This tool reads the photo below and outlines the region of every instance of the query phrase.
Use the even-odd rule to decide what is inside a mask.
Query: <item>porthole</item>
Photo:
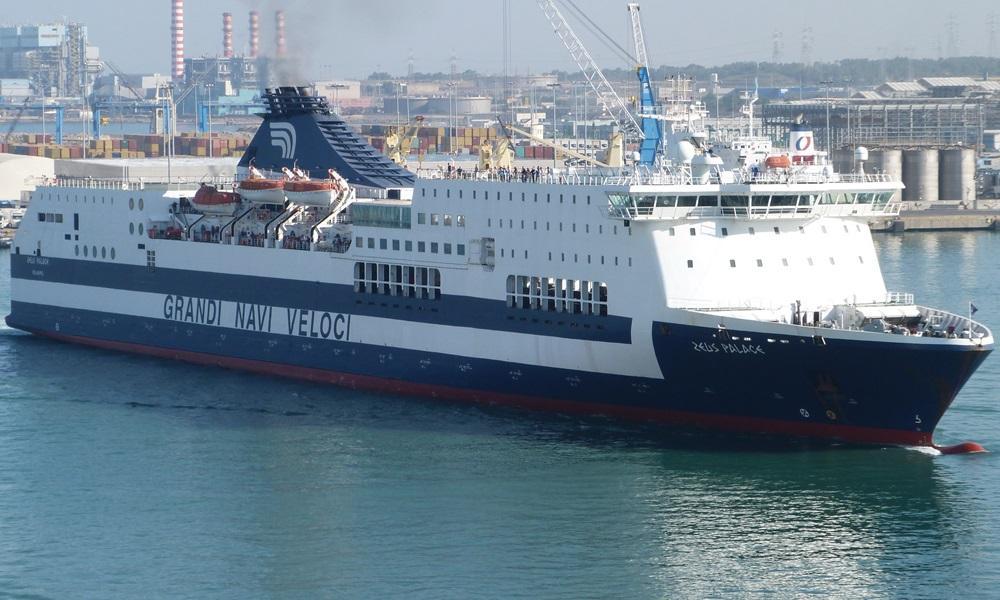
[[[135,233],[135,225],[134,223],[130,223],[129,225],[129,229],[130,235]]]
[[[102,246],[101,251],[101,258],[104,259],[107,257],[107,248]]]
[[[115,260],[116,254],[115,249],[113,246],[110,250],[110,258],[113,260]]]
[[[138,202],[138,208],[139,210],[143,210],[144,204],[143,200],[141,197]]]
[[[135,203],[134,198],[130,198],[129,201],[129,208],[130,210],[134,210],[135,207]]]
[[[80,248],[79,245],[75,245],[75,255],[78,256],[79,256],[80,252]]]
[[[143,225],[144,224],[140,223],[138,225],[138,233],[140,236],[143,235]]]
[[[84,245],[83,249],[84,257],[88,257],[89,255],[88,247]]]
[[[97,259],[97,249],[96,245],[94,245],[91,247],[93,259],[94,258]]]

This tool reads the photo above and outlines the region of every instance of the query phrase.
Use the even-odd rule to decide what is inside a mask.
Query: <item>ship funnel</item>
[[[789,153],[793,156],[810,156],[815,155],[815,144],[813,132],[809,126],[803,122],[796,122],[792,126],[789,136]]]

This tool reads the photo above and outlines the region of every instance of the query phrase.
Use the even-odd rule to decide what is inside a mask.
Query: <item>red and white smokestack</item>
[[[184,0],[172,0],[172,54],[171,58],[172,72],[172,76],[175,81],[179,81],[183,79],[184,75]]]
[[[233,21],[232,14],[226,11],[223,15],[223,54],[224,58],[231,58],[234,56],[233,47]]]
[[[259,40],[260,42],[259,30],[260,20],[258,11],[252,10],[249,14],[249,58],[254,59],[258,58],[259,54]]]
[[[275,12],[276,36],[276,57],[281,58],[285,57],[287,52],[285,29],[285,13],[282,9]]]

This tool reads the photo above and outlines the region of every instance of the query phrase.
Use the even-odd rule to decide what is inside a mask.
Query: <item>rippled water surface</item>
[[[368,394],[58,344],[0,329],[0,597],[50,598],[229,597],[585,598],[824,597],[988,597],[1000,591],[1000,468],[996,454],[940,457],[905,449],[811,449],[712,442],[620,424]],[[914,233],[876,238],[890,289],[915,292],[922,303],[962,312],[973,298],[984,322],[1000,328],[1000,235],[985,233]],[[942,444],[972,439],[1000,452],[1000,355],[990,356],[937,429]],[[9,260],[0,252],[0,313],[8,309]]]

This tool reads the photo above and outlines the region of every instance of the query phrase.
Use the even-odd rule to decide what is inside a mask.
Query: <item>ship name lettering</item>
[[[189,323],[208,325],[220,325],[222,317],[222,302],[214,299],[184,297],[180,295],[165,295],[163,307],[163,314],[165,319]]]
[[[271,328],[273,307],[257,304],[236,302],[236,327],[241,329],[262,332],[270,332]]]
[[[720,351],[719,347],[714,343],[705,342],[701,342],[691,341],[693,349],[697,352],[711,353],[715,353]]]
[[[296,336],[323,339],[345,340],[349,339],[349,324],[348,317],[343,314],[303,309],[287,309],[287,334]]]
[[[746,344],[722,343],[720,345],[723,351],[728,354],[753,355],[762,355],[767,354],[760,345]]]

